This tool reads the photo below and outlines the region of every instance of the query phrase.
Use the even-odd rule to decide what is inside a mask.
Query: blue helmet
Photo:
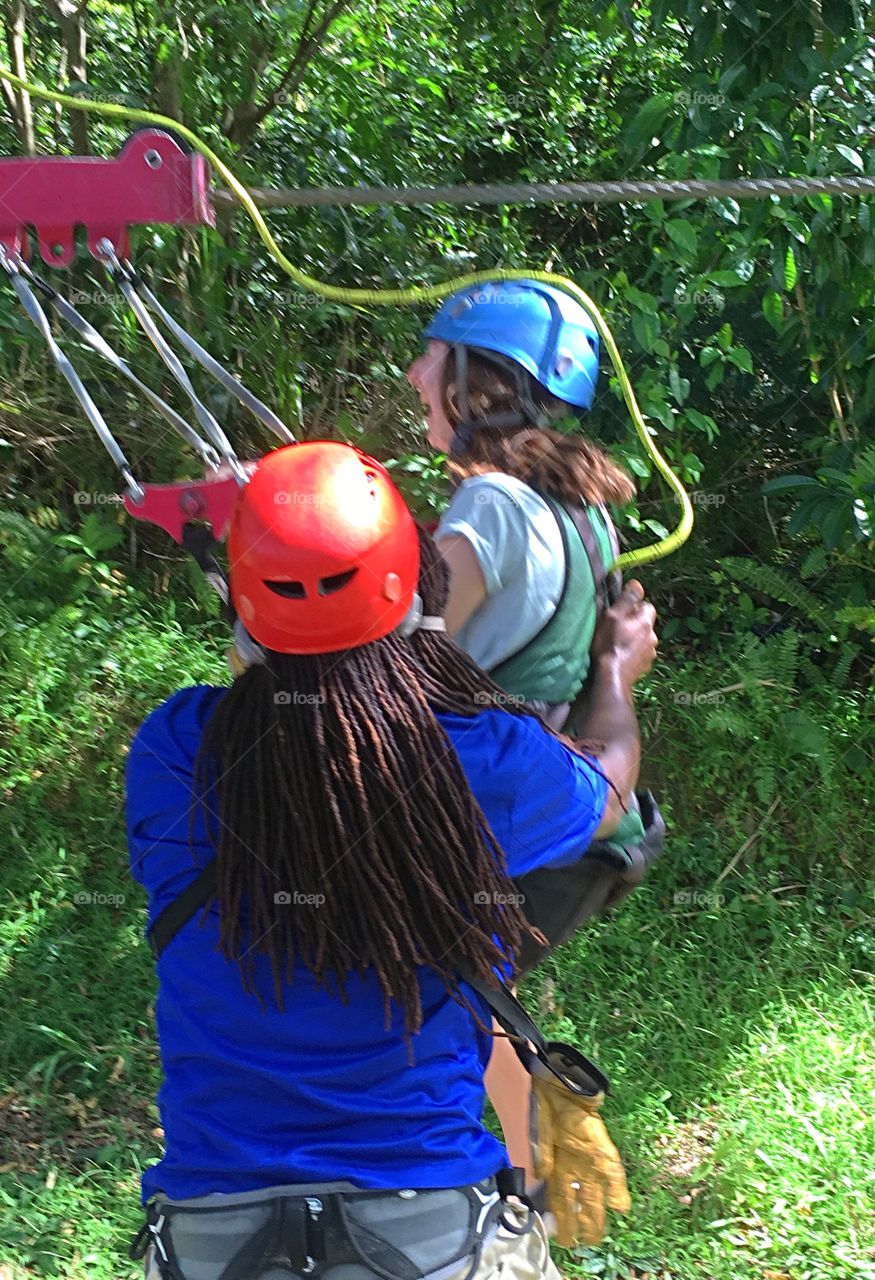
[[[425,337],[441,340],[455,346],[478,348],[497,353],[518,363],[555,397],[579,408],[590,409],[595,396],[599,362],[599,337],[591,317],[577,300],[559,288],[533,280],[495,281],[469,286],[448,297],[423,333]]]

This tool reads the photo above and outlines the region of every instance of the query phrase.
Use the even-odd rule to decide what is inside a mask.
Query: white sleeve
[[[464,481],[456,491],[434,535],[437,541],[452,535],[462,536],[470,543],[483,573],[487,594],[491,596],[502,590],[524,563],[527,552],[527,516],[513,494],[497,476],[475,476]]]

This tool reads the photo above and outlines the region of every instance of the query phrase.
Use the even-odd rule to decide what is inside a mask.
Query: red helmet
[[[384,637],[404,621],[413,604],[419,569],[418,539],[413,518],[383,466],[351,446],[335,442],[321,441],[288,445],[261,458],[237,504],[228,536],[231,599],[247,631],[266,649],[289,654],[328,653],[356,647]]]

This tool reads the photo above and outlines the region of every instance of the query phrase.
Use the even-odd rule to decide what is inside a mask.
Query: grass
[[[868,805],[872,775],[844,769],[844,754],[868,724],[863,698],[825,688],[805,694],[806,716],[820,731],[818,752],[788,745],[786,720],[796,703],[765,702],[753,687],[727,706],[677,704],[672,688],[720,689],[738,683],[737,652],[692,663],[677,654],[663,664],[643,703],[660,795],[670,798],[671,844],[663,866],[619,914],[575,939],[531,982],[526,998],[551,1029],[575,1038],[611,1071],[615,1092],[605,1111],[629,1170],[635,1206],[602,1247],[558,1256],[565,1274],[703,1280],[864,1280],[875,1277],[875,1231],[870,1210],[875,1176],[872,938],[865,865],[875,828]],[[123,1250],[138,1223],[138,1173],[160,1154],[151,960],[142,937],[143,903],[126,870],[120,773],[130,733],[148,709],[182,682],[222,677],[222,627],[168,600],[148,603],[86,562],[75,597],[11,605],[4,623],[12,658],[0,677],[0,701],[7,711],[1,751],[9,800],[0,819],[2,838],[0,1105],[5,1131],[0,1168],[0,1276],[123,1280],[141,1274]]]

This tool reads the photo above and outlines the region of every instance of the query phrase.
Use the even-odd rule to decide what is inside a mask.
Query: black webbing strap
[[[616,570],[609,573],[598,545],[589,509],[580,504],[563,507],[576,528],[587,557],[596,588],[596,598],[598,613],[616,601],[619,597],[622,587],[621,575]],[[559,520],[553,500],[543,495],[555,514]]]
[[[147,932],[147,938],[156,961],[170,942],[199,909],[205,906],[215,894],[216,884],[216,865],[214,860],[206,865],[195,879],[171,902],[159,914]]]
[[[513,1040],[516,1051],[526,1069],[531,1073],[535,1070],[533,1056],[545,1071],[558,1079],[576,1094],[609,1090],[609,1081],[597,1066],[571,1046],[546,1040],[543,1034],[508,986],[503,981],[497,987],[487,986],[460,968],[460,976],[485,1000],[497,1022]],[[146,934],[156,962],[168,945],[189,920],[216,895],[216,863],[211,860],[185,889],[161,911]],[[581,1088],[580,1083],[574,1083],[560,1067],[563,1060],[566,1065],[573,1065],[589,1077],[593,1088]]]
[[[497,1022],[512,1039],[517,1055],[530,1074],[551,1074],[575,1094],[603,1092],[607,1094],[610,1088],[608,1077],[590,1060],[572,1046],[556,1041],[547,1041],[540,1029],[505,982],[496,987],[488,986],[460,968],[460,976],[485,1000]],[[567,1068],[572,1067],[577,1078],[576,1082]],[[581,1076],[588,1078],[585,1086],[581,1085]],[[532,1062],[533,1057],[537,1060],[541,1070]]]
[[[186,552],[191,555],[212,587],[216,591],[233,621],[234,615],[229,603],[230,599],[227,578],[215,557],[214,552],[218,544],[210,529],[205,526],[187,522],[183,527],[181,545]]]

